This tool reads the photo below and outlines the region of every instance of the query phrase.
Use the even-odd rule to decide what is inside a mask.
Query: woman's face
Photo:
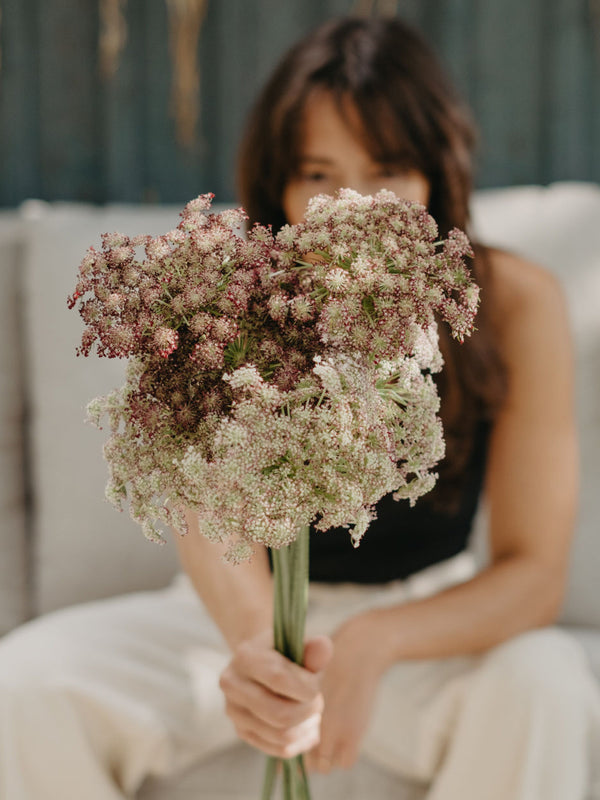
[[[430,191],[429,182],[421,172],[413,168],[375,162],[357,137],[352,126],[341,116],[331,95],[323,91],[312,96],[307,103],[304,113],[304,136],[298,173],[286,186],[283,193],[283,208],[290,225],[302,221],[308,201],[317,194],[332,194],[339,188],[350,188],[362,194],[373,194],[384,188],[392,191],[400,198],[427,205]],[[356,114],[356,110],[349,108],[349,118]]]

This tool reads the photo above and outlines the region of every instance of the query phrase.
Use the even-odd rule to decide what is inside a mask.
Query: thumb
[[[304,667],[315,674],[325,669],[332,657],[333,653],[333,642],[328,636],[320,635],[309,640],[305,643],[304,652]]]

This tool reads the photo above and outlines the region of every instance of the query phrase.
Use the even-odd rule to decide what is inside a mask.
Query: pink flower
[[[177,332],[169,328],[163,326],[155,329],[153,336],[153,344],[161,357],[166,358],[177,348],[179,337]]]

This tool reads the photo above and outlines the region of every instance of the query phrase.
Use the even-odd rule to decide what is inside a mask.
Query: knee
[[[89,653],[66,616],[60,613],[29,622],[0,639],[0,686],[4,689],[17,690],[21,689],[34,690],[36,686],[48,688],[71,682],[86,670],[89,659]]]
[[[0,738],[4,743],[21,734],[32,741],[40,742],[40,736],[47,736],[49,723],[62,734],[74,727],[79,732],[86,709],[80,687],[85,686],[91,659],[99,655],[92,653],[78,625],[74,628],[68,614],[58,613],[29,622],[4,637],[0,642]]]
[[[490,650],[483,658],[482,670],[487,679],[497,685],[503,696],[527,704],[542,704],[547,708],[555,707],[559,710],[579,697],[584,697],[584,688],[587,684],[585,658],[577,642],[565,632],[557,628],[545,628],[524,633]]]

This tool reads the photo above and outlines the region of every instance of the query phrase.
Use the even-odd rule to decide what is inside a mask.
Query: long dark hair
[[[332,94],[342,115],[349,100],[360,120],[359,137],[375,162],[405,164],[422,172],[430,183],[429,209],[444,236],[454,227],[469,231],[469,204],[473,181],[473,155],[477,137],[471,116],[426,42],[417,32],[398,19],[368,19],[348,17],[327,22],[308,35],[287,53],[260,94],[250,115],[241,145],[238,167],[238,184],[241,201],[253,222],[271,224],[276,230],[286,222],[282,201],[283,190],[296,173],[301,159],[304,109],[313,92],[325,90]],[[462,346],[450,339],[443,325],[439,332],[446,365],[438,380],[448,455],[439,469],[444,496],[456,495],[455,488],[470,457],[477,425],[493,419],[505,396],[506,372],[498,350],[491,298],[493,288],[487,249],[475,244],[474,274],[482,290],[482,302],[477,320],[477,331]]]

